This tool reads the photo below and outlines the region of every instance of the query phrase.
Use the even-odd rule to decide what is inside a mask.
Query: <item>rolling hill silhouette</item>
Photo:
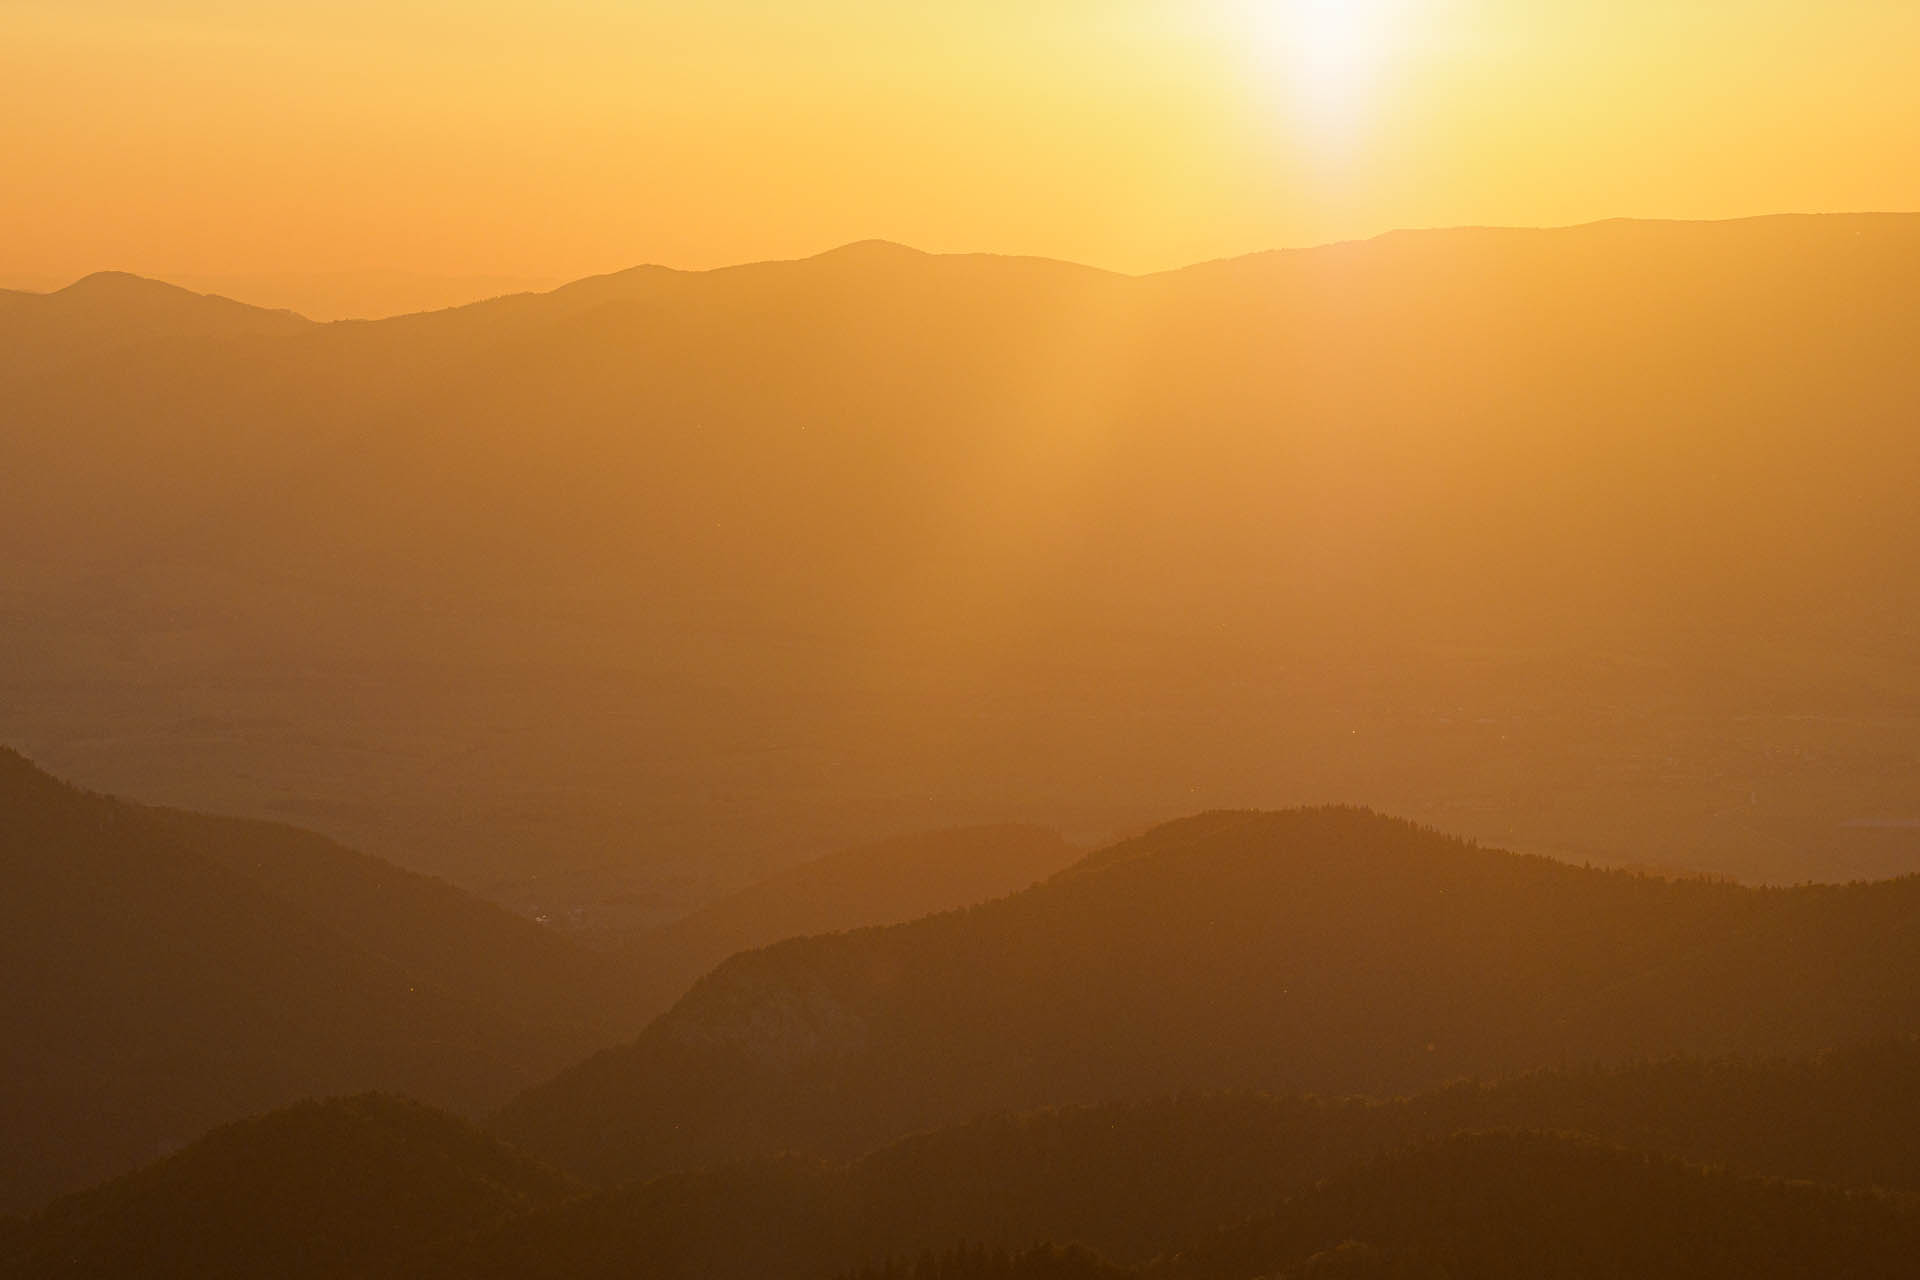
[[[650,995],[635,998],[649,1018],[664,1011],[701,976],[734,953],[758,949],[789,938],[894,923],[997,898],[1041,881],[1077,859],[1079,853],[1056,833],[1039,827],[1004,826],[964,829],[903,837],[831,854],[771,876],[668,925],[635,938],[627,950],[628,967]]]
[[[457,1108],[480,1111],[629,1029],[622,982],[602,959],[457,890],[290,829],[146,808],[65,787],[11,752],[0,752],[0,858],[9,886],[9,922],[0,943],[7,981],[0,993],[1,1142],[10,1154],[0,1175],[0,1204],[20,1209],[140,1164],[220,1123],[309,1095],[372,1088],[403,1089]]]
[[[1131,279],[1044,260],[929,256],[885,245],[701,274],[648,268],[435,314],[318,327],[244,311],[233,328],[131,344],[56,324],[61,297],[7,299],[6,336],[30,332],[48,353],[0,376],[10,418],[0,468],[33,478],[0,514],[0,637],[18,656],[0,731],[95,784],[236,812],[283,814],[519,902],[531,874],[592,869],[600,892],[664,894],[657,921],[698,903],[698,885],[886,833],[1023,817],[1078,832],[1117,831],[1198,807],[1359,799],[1522,848],[1791,880],[1886,875],[1920,866],[1906,770],[1920,726],[1911,670],[1915,387],[1906,357],[1920,335],[1920,218],[1892,215],[1416,233]]]
[[[726,962],[627,1047],[603,1053],[520,1097],[494,1121],[497,1133],[574,1171],[610,1181],[785,1149],[848,1157],[898,1135],[990,1111],[1204,1088],[1389,1096],[1470,1075],[1688,1053],[1802,1053],[1913,1029],[1920,949],[1920,880],[1771,891],[1597,871],[1482,849],[1362,811],[1318,810],[1271,814],[1216,814],[1162,827],[1009,899],[900,926],[788,942]]]
[[[293,335],[313,329],[313,323],[290,312],[263,309],[121,272],[106,271],[89,275],[50,295],[0,289],[0,375],[37,377],[118,357],[134,346],[156,343],[175,347],[250,336]]]
[[[1273,1213],[1202,1242],[1151,1274],[1210,1280],[1250,1280],[1257,1276],[1483,1277],[1498,1280],[1547,1274],[1575,1278],[1648,1277],[1898,1277],[1910,1271],[1912,1251],[1920,1241],[1920,1220],[1909,1205],[1798,1184],[1757,1181],[1570,1139],[1543,1135],[1469,1135],[1414,1149],[1300,1195]]]
[[[1041,879],[1076,856],[1056,834],[1035,827],[996,827],[911,836],[830,855],[738,892],[614,955],[597,953],[438,880],[408,872],[295,827],[148,807],[86,793],[54,780],[17,754],[0,749],[0,854],[24,921],[0,948],[20,974],[1,1004],[13,1033],[0,1057],[14,1073],[3,1134],[20,1155],[0,1184],[0,1205],[22,1208],[132,1166],[212,1125],[302,1096],[366,1088],[401,1089],[465,1111],[483,1110],[587,1053],[631,1036],[721,958],[793,935],[886,923],[984,900]]]
[[[269,1275],[314,1280],[363,1274],[370,1265],[482,1229],[518,1213],[557,1203],[577,1192],[565,1177],[511,1152],[451,1116],[403,1099],[373,1095],[305,1103],[218,1129],[165,1160],[96,1189],[64,1198],[35,1217],[11,1242],[0,1240],[0,1276],[27,1278],[136,1276],[231,1280]]]
[[[166,1274],[174,1240],[218,1239],[225,1257],[247,1256],[258,1274],[323,1274],[344,1240],[360,1251],[354,1274],[585,1280],[629,1274],[642,1262],[650,1276],[741,1280],[775,1274],[818,1280],[881,1260],[943,1254],[959,1241],[1001,1252],[1039,1241],[1072,1242],[1126,1267],[1187,1255],[1159,1271],[1216,1270],[1247,1222],[1271,1222],[1276,1206],[1304,1199],[1326,1205],[1325,1185],[1377,1181],[1376,1162],[1466,1133],[1555,1131],[1772,1177],[1813,1178],[1836,1188],[1920,1188],[1920,1049],[1909,1039],[1801,1062],[1669,1061],[1609,1071],[1543,1072],[1491,1085],[1459,1085],[1404,1101],[1324,1100],[1240,1094],[1199,1095],[993,1116],[907,1138],[842,1166],[784,1155],[580,1196],[448,1117],[382,1098],[301,1107],[213,1135],[153,1169],[56,1206],[0,1246],[0,1275],[66,1253],[102,1276]],[[1343,1211],[1417,1207],[1432,1222],[1462,1206],[1456,1195],[1425,1188],[1392,1196],[1345,1197]],[[1636,1232],[1656,1235],[1693,1193],[1685,1189]],[[1548,1177],[1546,1197],[1567,1193],[1563,1208],[1593,1204],[1592,1197]],[[1506,1175],[1534,1176],[1523,1140]],[[1813,1192],[1790,1211],[1834,1200],[1828,1192]],[[451,1231],[446,1204],[469,1216]],[[1357,1238],[1388,1243],[1373,1224]]]

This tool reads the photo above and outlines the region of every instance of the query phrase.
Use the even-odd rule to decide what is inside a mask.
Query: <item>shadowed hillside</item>
[[[633,941],[626,966],[651,997],[643,1000],[647,1017],[663,1012],[698,978],[728,956],[794,937],[895,923],[1003,896],[1043,880],[1076,859],[1078,852],[1056,833],[1041,828],[1013,826],[966,829],[904,837],[832,854],[773,876]]]
[[[93,366],[124,356],[130,348],[154,344],[173,351],[254,336],[287,336],[312,330],[312,322],[290,312],[264,309],[119,272],[94,273],[54,293],[42,295],[0,289],[0,376],[35,378]]]
[[[0,752],[0,862],[8,887],[9,918],[0,938],[0,1079],[0,1144],[9,1152],[0,1181],[0,1203],[20,1209],[149,1160],[219,1123],[308,1095],[372,1088],[405,1089],[455,1108],[481,1110],[634,1026],[620,1015],[626,993],[602,959],[459,891],[293,830],[146,808],[65,787],[12,753]]]
[[[1896,1277],[1908,1274],[1920,1239],[1920,1216],[1896,1201],[1798,1184],[1754,1180],[1576,1140],[1540,1135],[1475,1135],[1430,1144],[1326,1183],[1267,1216],[1203,1241],[1151,1273],[1208,1280],[1251,1280],[1255,1276],[1316,1274],[1316,1263],[1349,1242],[1370,1246],[1381,1255],[1348,1275],[1471,1276],[1505,1280],[1548,1274],[1578,1280],[1622,1277],[1781,1277]],[[1418,1265],[1397,1271],[1395,1260]]]
[[[1613,1143],[1774,1177],[1809,1178],[1839,1186],[1920,1190],[1920,1123],[1911,1092],[1920,1076],[1920,1054],[1910,1040],[1801,1062],[1672,1061],[1607,1072],[1544,1072],[1496,1085],[1454,1087],[1396,1103],[1212,1094],[991,1117],[901,1140],[844,1166],[781,1157],[698,1174],[673,1175],[517,1220],[438,1257],[432,1274],[587,1280],[619,1273],[612,1259],[646,1257],[655,1275],[744,1279],[772,1271],[799,1277],[823,1276],[866,1259],[913,1256],[964,1240],[1015,1250],[1035,1240],[1072,1241],[1126,1265],[1141,1264],[1271,1210],[1280,1200],[1397,1151],[1466,1132],[1532,1130],[1582,1133]],[[783,1223],[776,1236],[754,1229],[772,1219]]]
[[[300,1105],[224,1127],[161,1162],[92,1191],[63,1198],[25,1225],[11,1242],[0,1235],[0,1276],[37,1279],[123,1277],[190,1280],[314,1280],[363,1274],[367,1265],[479,1230],[514,1215],[556,1203],[576,1192],[567,1179],[515,1154],[451,1117],[403,1100],[375,1095]]]
[[[656,922],[813,851],[903,831],[1018,818],[1079,833],[1130,830],[1175,812],[1358,799],[1521,849],[1789,880],[1884,876],[1920,866],[1910,780],[1920,735],[1909,495],[1920,468],[1909,352],[1920,340],[1920,218],[1889,215],[1408,233],[1134,279],[1038,260],[931,256],[873,243],[808,260],[693,274],[646,268],[431,315],[319,327],[252,318],[242,331],[135,343],[62,337],[52,298],[7,301],[61,356],[0,377],[10,416],[0,469],[34,478],[0,513],[0,639],[15,658],[0,687],[0,732],[91,783],[227,811],[285,816],[543,910],[631,898]]]
[[[1759,1181],[1566,1138],[1541,1135],[1473,1135],[1435,1143],[1383,1160],[1297,1196],[1269,1215],[1218,1233],[1170,1260],[1137,1274],[1210,1280],[1446,1280],[1466,1276],[1487,1280],[1661,1278],[1719,1280],[1900,1277],[1909,1274],[1920,1222],[1911,1205],[1805,1185]],[[846,1280],[989,1280],[998,1277],[1101,1274],[1096,1258],[1046,1249],[1010,1256],[974,1246],[855,1271]]]
[[[629,1177],[785,1148],[849,1156],[895,1135],[988,1111],[1206,1087],[1390,1095],[1468,1075],[1686,1053],[1799,1053],[1913,1029],[1920,1021],[1920,880],[1771,891],[1596,871],[1486,850],[1355,810],[1218,815],[1167,825],[1009,899],[900,926],[786,943],[725,963],[628,1047],[604,1053],[516,1100],[496,1121],[502,1135],[596,1178]]]
[[[992,1253],[1023,1249],[1035,1240],[1070,1241],[1129,1267],[1182,1252],[1385,1157],[1469,1131],[1559,1131],[1755,1174],[1813,1179],[1834,1186],[1920,1190],[1920,1049],[1910,1039],[1798,1062],[1671,1061],[1605,1072],[1543,1072],[1500,1084],[1461,1085],[1397,1103],[1209,1094],[996,1116],[907,1138],[844,1166],[781,1156],[558,1202],[531,1197],[523,1210],[456,1237],[432,1214],[388,1233],[388,1256],[368,1272],[468,1280],[611,1280],[640,1268],[661,1279],[754,1280],[771,1275],[817,1280],[884,1258],[923,1259],[965,1239]],[[263,1189],[284,1188],[290,1178],[318,1177],[313,1211],[293,1221],[271,1205],[260,1211],[258,1269],[280,1275],[324,1253],[342,1213],[402,1212],[408,1179],[441,1186],[447,1169],[465,1170],[487,1162],[443,1157],[449,1139],[422,1121],[408,1124],[406,1141],[383,1153],[407,1167],[370,1180],[379,1197],[340,1177],[339,1142],[317,1143],[306,1126],[273,1117],[236,1131]],[[72,1203],[106,1208],[56,1209],[12,1246],[39,1258],[82,1237],[95,1260],[146,1231],[137,1224],[171,1220],[186,1234],[235,1212],[219,1197],[183,1201],[183,1187],[206,1193],[208,1178],[161,1177],[161,1170],[211,1163],[200,1151],[237,1145],[219,1134],[172,1161]],[[137,1272],[102,1265],[102,1277]],[[1434,1211],[1442,1200],[1411,1200]]]

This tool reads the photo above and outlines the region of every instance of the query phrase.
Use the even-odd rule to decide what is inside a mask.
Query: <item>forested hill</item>
[[[1798,1184],[1759,1181],[1564,1137],[1522,1134],[1463,1136],[1413,1149],[1326,1183],[1253,1222],[1223,1231],[1148,1274],[1168,1280],[1252,1280],[1256,1277],[1474,1277],[1478,1280],[1532,1280],[1545,1274],[1565,1280],[1895,1280],[1909,1276],[1920,1249],[1920,1217],[1909,1203]]]
[[[10,1280],[262,1280],[345,1280],[370,1266],[566,1199],[578,1191],[566,1178],[512,1152],[449,1115],[399,1098],[371,1095],[298,1105],[221,1128],[167,1159],[104,1186],[59,1200],[9,1240],[0,1236],[0,1275]]]
[[[1012,898],[899,926],[786,943],[728,961],[629,1046],[599,1055],[518,1099],[497,1118],[496,1131],[567,1166],[600,1178],[629,1177],[787,1148],[848,1157],[896,1135],[994,1110],[1213,1088],[1391,1095],[1467,1076],[1687,1053],[1801,1053],[1915,1029],[1920,1010],[1920,881],[1769,890],[1596,871],[1488,850],[1359,810],[1224,814],[1171,824]]]
[[[781,1156],[584,1195],[538,1193],[555,1180],[455,1121],[392,1101],[364,1099],[298,1108],[220,1133],[152,1169],[68,1202],[0,1237],[0,1276],[59,1255],[86,1260],[99,1280],[163,1276],[189,1240],[217,1241],[220,1258],[247,1257],[261,1275],[319,1274],[354,1241],[368,1263],[353,1273],[427,1280],[618,1280],[642,1269],[660,1280],[818,1280],[883,1259],[912,1259],[966,1242],[990,1251],[1019,1250],[1036,1241],[1071,1242],[1128,1268],[1187,1252],[1194,1267],[1222,1233],[1387,1158],[1468,1132],[1563,1132],[1739,1172],[1861,1190],[1920,1191],[1920,1045],[1905,1039],[1802,1061],[1668,1061],[1602,1072],[1540,1072],[1507,1082],[1453,1087],[1400,1102],[1207,1094],[993,1116],[907,1138],[844,1165]],[[1339,1228],[1403,1252],[1406,1240],[1383,1237],[1376,1217]],[[1427,1188],[1411,1200],[1436,1218],[1456,1202]]]
[[[1117,1271],[1087,1251],[1044,1246],[1023,1250],[965,1245],[860,1268],[841,1280],[1114,1280],[1130,1274],[1161,1280],[1537,1280],[1545,1275],[1563,1280],[1894,1280],[1911,1274],[1911,1252],[1920,1241],[1920,1221],[1910,1205],[1804,1185],[1765,1182],[1548,1135],[1468,1135],[1415,1149],[1330,1181],[1254,1221],[1216,1234],[1188,1252],[1139,1272]]]
[[[459,1109],[482,1110],[637,1025],[622,1018],[623,985],[604,960],[486,902],[293,829],[148,808],[66,787],[13,753],[0,751],[0,869],[7,882],[8,920],[0,936],[0,1148],[0,1207],[23,1208],[135,1166],[223,1122],[309,1095],[377,1088],[403,1090]]]

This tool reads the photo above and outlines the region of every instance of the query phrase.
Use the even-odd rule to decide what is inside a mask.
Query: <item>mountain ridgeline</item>
[[[1920,880],[1776,890],[1585,869],[1491,850],[1356,809],[1201,814],[1106,848],[1009,897],[908,922],[793,939],[733,956],[626,1047],[602,1053],[523,1095],[481,1130],[425,1106],[376,1095],[303,1103],[221,1128],[153,1165],[0,1226],[0,1276],[39,1280],[285,1275],[318,1280],[606,1280],[642,1270],[663,1280],[1024,1277],[1049,1280],[1250,1280],[1266,1276],[1901,1276],[1920,1235],[1920,1044],[1914,1038]],[[547,999],[584,999],[592,984],[531,989],[538,954],[590,965],[601,958],[490,907],[300,833],[136,807],[70,789],[9,757],[8,863],[43,917],[93,939],[93,989],[42,985],[40,1004],[103,1012],[122,1059],[87,1062],[78,1022],[37,1035],[24,1000],[8,1007],[17,1080],[50,1082],[67,1054],[76,1091],[150,1127],[168,1051],[204,1085],[165,1120],[316,1081],[415,1071],[444,1089],[456,1061],[484,1087],[475,1058]],[[1040,833],[1005,829],[910,841],[825,859],[797,876],[881,888],[829,906],[843,917],[900,902],[887,875],[907,848],[962,857],[986,838],[1017,865],[1058,852]],[[87,1160],[124,1159],[41,1085],[12,1118],[20,1152],[50,1151],[64,1132]],[[13,973],[56,977],[79,964],[48,934],[16,933]],[[525,988],[509,990],[468,952],[506,956]],[[386,1009],[392,980],[417,988],[397,1013]],[[461,997],[479,1032],[442,1012]]]
[[[1039,259],[937,256],[872,241],[809,259],[695,273],[648,267],[435,313],[326,325],[109,271],[52,294],[0,294],[0,740],[135,803],[73,786],[0,749],[0,1280],[1538,1280],[1900,1280],[1920,1252],[1920,521],[1920,214],[1406,233],[1135,278]]]
[[[468,1111],[483,1110],[637,1025],[612,965],[495,906],[294,829],[148,808],[68,788],[11,753],[0,752],[0,861],[8,886],[9,922],[0,935],[0,1075],[1,1207],[26,1208],[139,1164],[222,1123],[308,1095],[378,1087],[405,1091]]]
[[[562,1203],[579,1191],[566,1177],[516,1154],[450,1115],[395,1097],[369,1095],[295,1106],[223,1127],[164,1160],[92,1191],[65,1197],[40,1214],[11,1242],[0,1242],[0,1275],[15,1280],[118,1276],[210,1280],[246,1280],[270,1275],[286,1280],[328,1280],[356,1275],[444,1239],[459,1238],[536,1208]]]
[[[512,901],[570,869],[593,880],[569,906],[714,882],[902,831],[1022,819],[1081,834],[1130,830],[1173,813],[1354,798],[1509,847],[1786,881],[1888,875],[1920,866],[1909,774],[1920,737],[1911,491],[1919,475],[1920,216],[1884,215],[1410,233],[1133,278],[1034,259],[928,256],[887,244],[701,274],[646,268],[434,314],[319,326],[113,277],[0,305],[0,403],[0,474],[26,478],[0,507],[0,734],[94,784],[217,811],[282,814]],[[698,888],[658,907],[655,924],[698,904]]]
[[[1100,1104],[986,1118],[914,1136],[844,1164],[781,1155],[590,1194],[450,1118],[386,1098],[301,1106],[219,1131],[155,1167],[57,1204],[0,1241],[0,1276],[166,1279],[234,1274],[404,1276],[420,1280],[610,1280],[642,1270],[663,1280],[814,1280],[986,1262],[1046,1240],[1092,1253],[1053,1262],[1172,1275],[1251,1276],[1417,1255],[1456,1274],[1505,1276],[1497,1251],[1524,1241],[1554,1274],[1664,1274],[1662,1264],[1688,1258],[1696,1276],[1736,1275],[1783,1233],[1810,1233],[1780,1253],[1815,1275],[1840,1275],[1910,1240],[1913,1220],[1869,1191],[1920,1191],[1920,1046],[1910,1039],[1800,1061],[1670,1061],[1608,1071],[1542,1072],[1495,1085],[1459,1085],[1397,1103],[1223,1094]],[[1572,1144],[1534,1138],[1456,1143],[1457,1134],[1589,1134]],[[1625,1269],[1567,1272],[1587,1256]],[[1744,1216],[1759,1208],[1784,1217],[1759,1229]],[[1825,1261],[1818,1254],[1836,1232],[1847,1237]]]
[[[924,915],[999,898],[1045,879],[1078,859],[1079,852],[1053,831],[1031,825],[959,829],[904,837],[842,851],[784,870],[667,925],[635,937],[626,944],[626,957],[649,1018],[664,1011],[702,975],[735,953],[757,949],[794,937],[905,922]]]
[[[1324,809],[1271,814],[1218,813],[1160,827],[1007,899],[898,926],[794,941],[733,958],[628,1046],[601,1054],[515,1100],[494,1123],[512,1141],[596,1179],[617,1180],[786,1149],[844,1158],[905,1133],[991,1111],[1197,1088],[1391,1096],[1461,1077],[1675,1054],[1803,1053],[1914,1029],[1920,1016],[1920,880],[1771,890],[1590,870],[1486,849],[1358,810]]]
[[[309,1095],[399,1090],[476,1115],[593,1051],[632,1036],[720,958],[809,929],[827,931],[891,922],[996,896],[1043,878],[1076,856],[1054,833],[1011,827],[924,834],[826,856],[726,899],[621,954],[602,954],[453,887],[290,827],[143,806],[78,790],[0,749],[0,861],[13,921],[0,940],[8,981],[0,997],[0,1060],[8,1086],[0,1103],[0,1142],[13,1156],[0,1172],[0,1209],[37,1207],[50,1196],[132,1168],[218,1124]]]

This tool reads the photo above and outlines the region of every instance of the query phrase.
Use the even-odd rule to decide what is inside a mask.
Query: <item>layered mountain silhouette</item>
[[[1256,1276],[1475,1277],[1504,1280],[1545,1274],[1595,1280],[1617,1277],[1897,1277],[1910,1272],[1912,1251],[1920,1241],[1920,1219],[1909,1205],[1802,1185],[1755,1181],[1558,1136],[1472,1134],[1394,1156],[1296,1198],[1264,1218],[1221,1232],[1152,1273],[1219,1280],[1251,1280]]]
[[[56,292],[44,295],[0,289],[0,376],[42,377],[124,355],[132,347],[155,344],[178,350],[183,345],[216,344],[247,337],[295,335],[315,328],[311,322],[291,312],[259,308],[121,272],[94,273]]]
[[[1209,1094],[996,1116],[903,1139],[845,1165],[786,1156],[657,1179],[514,1220],[439,1253],[432,1274],[590,1279],[618,1274],[618,1259],[646,1258],[654,1275],[671,1276],[828,1275],[876,1258],[911,1258],[964,1241],[1013,1250],[1037,1240],[1072,1242],[1129,1267],[1164,1259],[1393,1153],[1476,1132],[1565,1132],[1768,1177],[1809,1178],[1840,1187],[1913,1189],[1920,1171],[1920,1128],[1906,1092],[1920,1073],[1920,1054],[1903,1042],[1798,1062],[1672,1061],[1607,1072],[1544,1072],[1493,1085],[1460,1085],[1397,1103]],[[1410,1212],[1435,1202],[1409,1197]]]
[[[1057,835],[1034,827],[999,827],[907,837],[826,857],[722,901],[620,955],[597,953],[438,880],[408,872],[298,828],[137,805],[68,787],[15,753],[0,750],[0,857],[18,919],[0,946],[11,980],[0,1002],[8,1087],[0,1135],[14,1155],[0,1181],[0,1207],[22,1209],[132,1167],[216,1124],[306,1096],[372,1089],[401,1090],[471,1114],[485,1111],[593,1051],[629,1038],[721,958],[801,932],[851,929],[990,899],[1043,878],[1076,856]]]
[[[10,1241],[0,1237],[0,1275],[36,1280],[145,1276],[203,1280],[247,1280],[263,1276],[319,1279],[366,1274],[366,1268],[490,1227],[510,1217],[565,1200],[578,1191],[565,1177],[513,1153],[451,1116],[402,1099],[370,1095],[300,1105],[224,1127],[150,1167],[94,1190],[64,1198],[37,1216]]]
[[[1920,879],[1865,885],[1766,890],[1604,872],[1488,850],[1361,811],[1329,809],[1269,814],[1224,812],[1172,824],[1107,851],[1029,891],[992,903],[899,926],[783,943],[724,963],[629,1046],[601,1054],[517,1099],[494,1124],[510,1140],[596,1179],[617,1180],[785,1149],[848,1157],[892,1137],[988,1111],[1192,1089],[1245,1089],[1390,1096],[1460,1077],[1684,1053],[1798,1053],[1911,1030],[1920,1014]]]
[[[648,1017],[663,1012],[703,974],[735,953],[753,950],[790,938],[895,923],[1001,897],[1045,879],[1080,858],[1079,852],[1053,831],[1031,825],[963,829],[903,837],[831,854],[776,874],[633,940],[627,949],[627,966],[647,994],[638,996]]]
[[[1920,866],[1920,827],[1905,780],[1917,729],[1910,673],[1916,395],[1907,355],[1920,337],[1920,218],[1889,215],[1411,233],[1134,279],[1046,261],[925,255],[887,245],[702,274],[648,268],[425,316],[318,326],[246,311],[238,328],[133,341],[55,322],[66,295],[8,298],[7,347],[30,330],[42,347],[5,373],[4,473],[31,478],[0,512],[0,636],[17,655],[0,731],[97,784],[227,811],[285,815],[516,901],[532,874],[592,873],[595,894],[662,895],[660,922],[755,868],[900,832],[1022,817],[1075,832],[1114,832],[1201,807],[1358,799],[1530,850],[1791,880],[1883,876]]]
[[[1920,1188],[1920,1128],[1916,1128],[1920,1052],[1909,1039],[1799,1062],[1671,1061],[1611,1071],[1544,1072],[1493,1085],[1460,1085],[1398,1103],[1206,1094],[995,1116],[907,1138],[845,1165],[783,1156],[668,1177],[590,1196],[452,1119],[393,1099],[368,1098],[304,1105],[221,1131],[149,1170],[56,1205],[0,1242],[0,1274],[172,1275],[189,1255],[218,1275],[243,1262],[254,1274],[597,1279],[630,1274],[734,1280],[775,1275],[820,1279],[893,1260],[888,1273],[947,1256],[964,1239],[971,1253],[1007,1254],[1040,1240],[1071,1243],[1117,1265],[1184,1274],[1229,1274],[1254,1252],[1272,1274],[1329,1252],[1347,1261],[1445,1247],[1488,1250],[1530,1231],[1627,1229],[1641,1249],[1691,1249],[1707,1275],[1745,1253],[1714,1234],[1735,1226],[1710,1213],[1699,1237],[1679,1230],[1708,1194],[1779,1201],[1796,1231],[1847,1229],[1887,1246],[1911,1228],[1831,1192],[1761,1183],[1759,1176],[1806,1178],[1856,1191]],[[1522,1138],[1450,1143],[1458,1133],[1585,1133],[1586,1146]],[[1477,1221],[1503,1179],[1542,1179],[1530,1192],[1497,1191],[1515,1222]],[[1451,1190],[1403,1180],[1435,1165],[1455,1170]],[[1552,1257],[1592,1251],[1575,1235],[1535,1243]],[[1741,1177],[1707,1177],[1673,1168],[1672,1157],[1733,1169]],[[1630,1205],[1616,1193],[1664,1205],[1623,1224]],[[1665,1157],[1619,1157],[1591,1144],[1595,1140]],[[1569,1165],[1602,1180],[1584,1189],[1566,1184]],[[1418,1222],[1457,1238],[1404,1234]],[[1843,1249],[1831,1266],[1861,1259]]]
[[[292,829],[147,808],[79,791],[47,777],[17,755],[0,751],[0,861],[8,886],[9,920],[0,944],[6,981],[0,993],[0,1143],[9,1153],[0,1176],[0,1204],[19,1210],[142,1163],[219,1124],[309,1095],[373,1088],[402,1089],[465,1111],[482,1111],[632,1027],[623,985],[606,962],[490,904]]]

